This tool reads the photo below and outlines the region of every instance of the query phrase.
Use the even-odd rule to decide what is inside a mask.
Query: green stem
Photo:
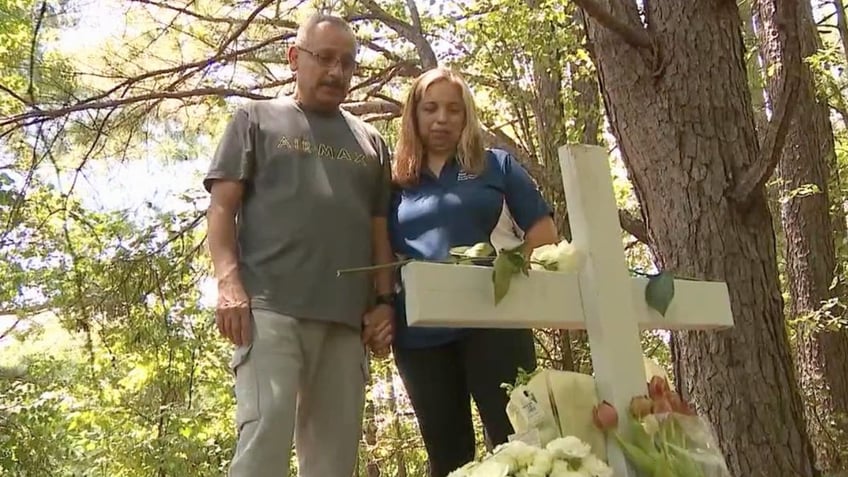
[[[345,269],[341,269],[337,271],[337,277],[344,274],[353,273],[358,273],[382,269],[387,268],[394,268],[402,266],[416,260],[414,259],[404,259],[406,260],[397,261],[384,264],[361,267],[349,268]]]
[[[428,260],[406,259],[389,263],[369,266],[341,269],[337,271],[337,276],[340,276],[344,274],[365,272],[387,268],[397,268],[415,261],[419,261],[431,263],[448,264],[465,264],[479,262],[490,262],[496,257],[490,256],[486,257],[463,257],[452,260]]]

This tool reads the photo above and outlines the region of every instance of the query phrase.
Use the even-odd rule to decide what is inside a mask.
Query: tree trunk
[[[678,384],[713,425],[731,472],[738,476],[816,476],[813,453],[805,427],[801,397],[795,380],[784,321],[772,222],[761,180],[753,180],[753,192],[741,190],[752,171],[766,170],[757,140],[737,3],[723,0],[655,0],[645,2],[647,29],[641,26],[639,8],[634,0],[613,1],[612,20],[601,14],[587,21],[605,106],[646,220],[652,250],[661,268],[686,277],[726,281],[736,322],[732,330],[716,332],[684,332],[674,334],[674,355],[682,372]],[[579,0],[577,4],[598,6],[596,1]],[[601,11],[610,11],[607,1]]]
[[[807,401],[806,410],[807,426],[814,444],[819,468],[825,471],[845,470],[846,462],[840,458],[838,451],[839,442],[833,438],[846,431],[845,422],[835,425],[840,416],[848,416],[848,336],[844,330],[828,331],[826,322],[834,310],[822,310],[823,305],[836,296],[838,289],[831,289],[836,267],[829,194],[829,167],[835,155],[833,135],[827,105],[817,101],[813,74],[807,67],[802,67],[800,88],[794,98],[796,111],[787,134],[786,144],[776,170],[781,199],[781,220],[786,239],[786,268],[790,299],[789,313],[792,319],[798,319],[795,344],[799,383]],[[778,23],[775,0],[759,0],[756,13],[762,56],[766,70],[777,72],[768,79],[766,87],[770,98],[777,98],[782,74],[784,36],[787,29]],[[807,57],[816,53],[819,45],[809,1],[798,1],[798,34],[801,56]]]
[[[846,14],[843,0],[834,0],[831,2],[834,7],[837,20],[837,28],[839,33],[844,56],[848,61],[848,21],[846,21]]]
[[[600,145],[601,117],[599,90],[597,79],[588,69],[593,65],[586,65],[577,60],[569,63],[570,79],[575,95],[575,105],[576,109],[575,126],[577,139],[581,144]],[[588,336],[585,330],[561,330],[564,350],[567,342],[572,366],[571,370],[586,374],[593,373],[588,342]],[[574,13],[573,18],[574,22],[581,31],[581,39],[585,42],[584,16],[582,10],[578,8]],[[561,178],[557,177],[557,182],[561,183]]]
[[[539,24],[537,34],[542,36],[544,40],[539,48],[533,49],[532,56],[534,95],[532,106],[543,174],[540,180],[543,184],[542,190],[553,210],[560,237],[570,238],[567,219],[567,210],[558,157],[558,147],[567,142],[562,91],[563,79],[563,53],[558,46],[556,26],[547,21]],[[561,351],[559,358],[562,370],[575,371],[572,349],[572,333],[568,330],[556,330]],[[534,9],[539,7],[539,0],[526,0],[528,6]]]
[[[570,75],[573,88],[576,94],[576,116],[575,125],[579,135],[579,142],[583,144],[596,145],[600,144],[602,117],[598,81],[592,70],[594,66],[590,63],[585,65],[579,58],[570,64]],[[580,30],[580,40],[590,49],[588,35],[586,31],[586,18],[582,9],[576,8],[572,17],[574,22]]]

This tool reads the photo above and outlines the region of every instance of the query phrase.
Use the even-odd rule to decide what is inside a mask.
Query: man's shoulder
[[[299,108],[294,100],[287,96],[263,99],[249,99],[239,107],[250,115],[256,115],[266,113],[291,113],[300,112]]]
[[[376,127],[357,116],[341,108],[342,114],[347,120],[350,125],[359,129],[371,139],[371,140],[384,142],[384,139],[382,135]]]

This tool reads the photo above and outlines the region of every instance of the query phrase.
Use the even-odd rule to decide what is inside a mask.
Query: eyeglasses
[[[306,53],[307,53],[313,57],[321,67],[329,69],[334,67],[338,64],[340,64],[342,70],[346,72],[352,71],[356,68],[357,64],[356,60],[351,55],[344,55],[339,57],[314,52],[301,46],[296,46],[297,49]]]

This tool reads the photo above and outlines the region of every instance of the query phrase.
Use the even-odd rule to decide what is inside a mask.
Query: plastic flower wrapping
[[[507,412],[518,438],[543,449],[562,435],[573,436],[589,446],[593,455],[602,462],[606,460],[606,433],[610,433],[622,448],[628,460],[641,477],[731,477],[711,427],[704,419],[696,415],[689,405],[670,389],[664,371],[651,360],[644,357],[645,370],[651,381],[646,385],[648,395],[633,397],[628,411],[631,418],[625,432],[618,433],[619,415],[611,404],[598,400],[593,376],[578,373],[539,369],[527,383],[516,386],[511,392]]]
[[[573,436],[553,439],[544,447],[531,445],[520,440],[515,440],[497,447],[488,455],[479,461],[471,462],[452,472],[448,477],[613,477],[613,472],[607,464],[592,453],[590,445]]]
[[[625,436],[615,431],[614,435],[628,460],[640,474],[649,477],[731,477],[711,426],[702,418],[696,415],[689,405],[675,392],[670,389],[665,378],[654,376],[648,385],[648,395],[635,397],[631,401],[629,412],[632,417]],[[616,428],[618,421],[617,411],[609,403],[600,403],[593,412],[594,424],[600,429],[610,431]]]

